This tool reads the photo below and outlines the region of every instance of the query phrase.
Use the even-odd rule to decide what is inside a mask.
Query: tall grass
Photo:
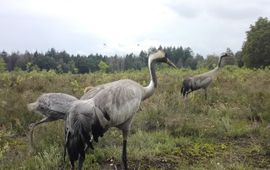
[[[205,101],[203,91],[194,91],[186,103],[180,95],[181,82],[185,76],[198,74],[207,71],[204,69],[193,71],[189,69],[176,69],[160,68],[157,73],[158,79],[158,87],[153,96],[142,103],[141,109],[134,118],[128,142],[128,153],[129,165],[131,169],[270,169],[270,130],[266,127],[270,121],[270,72],[268,68],[254,70],[230,66],[223,68],[209,89],[208,99]],[[136,81],[143,85],[147,85],[149,80],[148,69],[139,71],[130,71],[111,74],[100,73],[79,75],[65,74],[57,74],[53,72],[32,72],[28,73],[22,72],[0,73],[0,169],[57,169],[61,166],[62,160],[64,138],[63,133],[63,121],[50,122],[35,128],[34,139],[36,150],[33,154],[29,152],[28,139],[28,125],[42,117],[38,114],[27,112],[26,104],[32,102],[42,93],[53,92],[61,92],[81,97],[84,87],[93,86],[120,79],[128,78]],[[98,143],[94,145],[95,150],[88,153],[84,165],[85,169],[111,169],[120,168],[120,158],[122,142],[122,136],[119,130],[112,127]]]

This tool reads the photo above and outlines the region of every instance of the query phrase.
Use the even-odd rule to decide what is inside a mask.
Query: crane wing
[[[88,91],[79,99],[84,100],[85,100],[93,98],[94,96],[105,88],[106,84],[102,85],[100,85],[95,87]]]
[[[144,93],[142,86],[141,86],[137,83],[131,80],[125,79],[127,80],[121,80],[106,84],[100,87],[96,90],[92,92],[91,91],[89,96],[93,95],[92,99],[95,101],[95,106],[99,108],[108,122],[110,124],[107,126],[116,126],[123,123],[129,119],[132,118],[133,115],[139,108],[142,97],[143,91]]]
[[[205,88],[209,86],[209,85],[212,81],[212,77],[204,76],[200,76],[202,77],[196,77],[195,81],[195,89],[198,89],[196,87]]]
[[[54,111],[67,113],[67,112],[69,108],[71,103],[77,100],[79,100],[75,97],[67,94],[61,93],[50,93],[46,94],[48,98],[48,107],[50,107],[50,109]]]

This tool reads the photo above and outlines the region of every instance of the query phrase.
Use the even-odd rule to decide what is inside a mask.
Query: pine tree
[[[242,51],[244,63],[247,67],[253,67],[257,68],[264,67],[268,65],[270,65],[270,20],[269,22],[267,18],[264,18],[260,17],[256,22],[254,26],[252,25],[251,24],[250,29],[251,30],[247,31],[247,39],[243,46]]]

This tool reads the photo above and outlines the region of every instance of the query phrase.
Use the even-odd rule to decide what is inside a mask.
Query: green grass
[[[266,128],[270,120],[270,69],[257,69],[259,70],[241,69],[232,66],[223,68],[209,89],[208,99],[204,100],[204,91],[197,91],[189,96],[189,100],[185,102],[180,95],[181,82],[186,75],[195,75],[206,71],[205,69],[193,71],[188,69],[159,69],[157,73],[158,79],[158,87],[153,96],[142,103],[141,109],[134,118],[128,141],[128,157],[130,169],[197,169],[270,169],[270,129]],[[112,81],[125,78],[133,79],[143,85],[147,85],[149,77],[147,69],[140,71],[132,71],[109,74],[100,73],[80,75],[62,74],[56,74],[52,72],[36,72],[26,73],[22,72],[0,73],[0,169],[39,169],[46,170],[57,169],[61,166],[62,160],[64,138],[63,133],[64,126],[63,121],[52,122],[40,126],[35,129],[34,138],[36,149],[34,153],[29,153],[28,128],[29,124],[41,118],[38,114],[27,112],[26,104],[32,102],[42,93],[53,92],[61,92],[80,97],[85,86],[93,86]],[[111,128],[94,146],[95,150],[88,153],[84,164],[84,169],[111,169],[120,168],[121,159],[122,134],[115,128]],[[69,167],[68,162],[65,167]]]

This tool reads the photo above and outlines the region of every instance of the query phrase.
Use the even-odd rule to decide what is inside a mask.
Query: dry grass
[[[184,102],[180,95],[180,88],[183,77],[200,73],[206,70],[200,70],[192,71],[187,69],[183,70],[168,69],[164,68],[158,71],[158,88],[153,96],[141,104],[142,110],[138,112],[134,119],[128,145],[129,166],[133,169],[270,169],[270,131],[267,127],[270,120],[270,69],[259,70],[241,69],[234,67],[225,67],[209,89],[209,98],[205,101],[203,91],[197,91],[189,97],[188,103]],[[92,86],[124,78],[130,78],[144,85],[148,83],[148,73],[146,69],[142,71],[133,71],[110,74],[101,73],[80,75],[63,74],[59,75],[52,72],[36,72],[26,73],[20,72],[0,73],[0,169],[56,169],[60,166],[63,144],[63,121],[49,123],[36,128],[35,133],[36,153],[29,153],[27,134],[28,130],[28,125],[40,118],[38,114],[29,113],[26,108],[26,104],[35,100],[40,94],[48,92],[61,92],[80,97],[83,93],[84,88],[90,85]],[[113,169],[120,166],[120,157],[122,140],[120,132],[116,129],[110,129],[95,147],[87,156],[84,169]]]

